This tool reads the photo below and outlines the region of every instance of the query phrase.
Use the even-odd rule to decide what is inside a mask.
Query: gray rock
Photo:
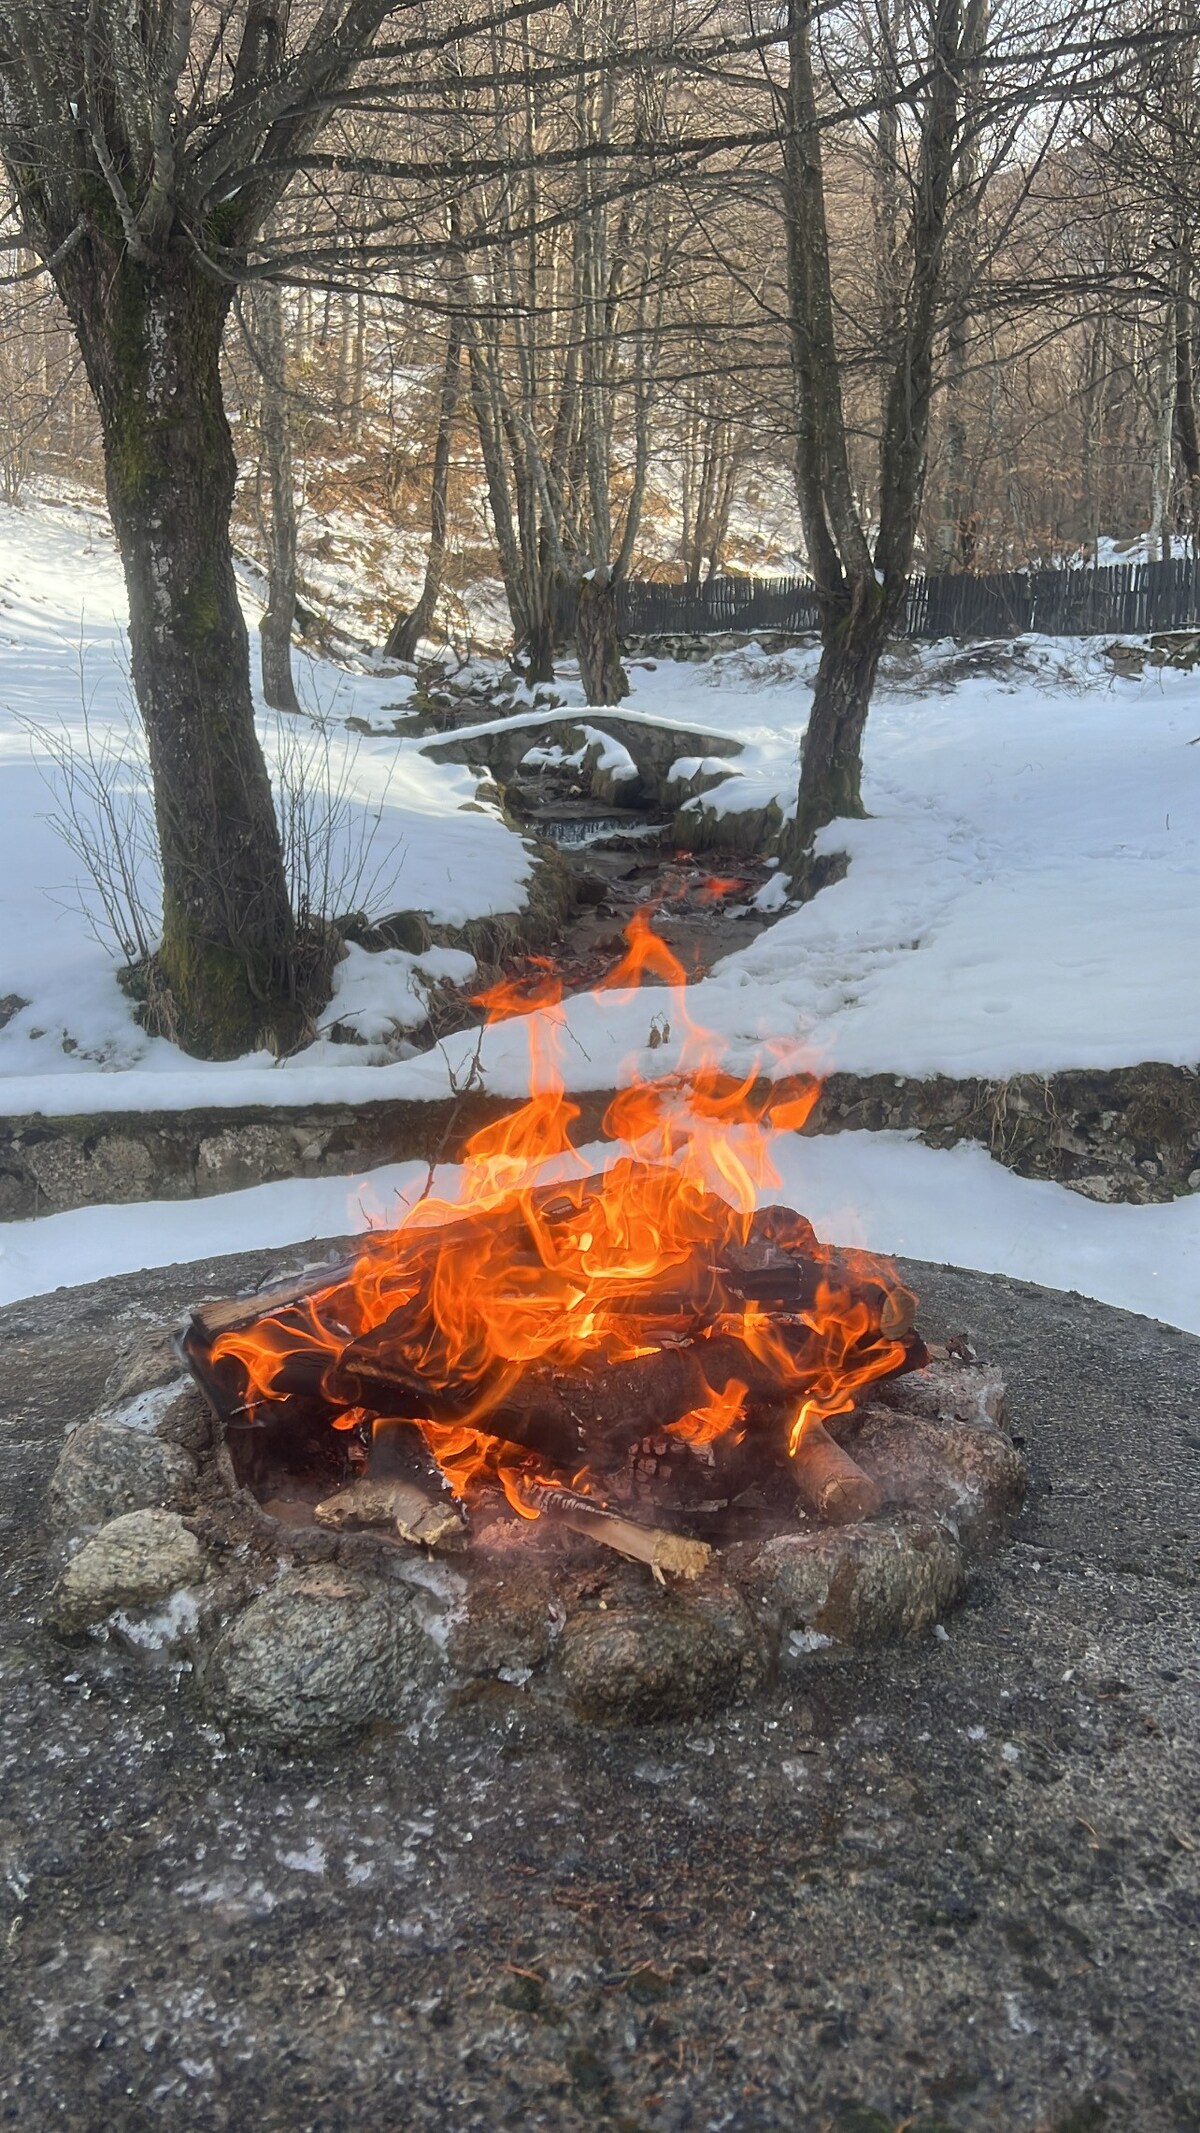
[[[494,1572],[477,1570],[471,1577],[462,1614],[450,1624],[447,1639],[447,1657],[454,1672],[474,1677],[499,1676],[519,1679],[541,1666],[548,1657],[553,1639],[555,1587],[553,1579],[543,1570],[520,1562]]]
[[[48,1137],[28,1151],[27,1164],[43,1200],[52,1208],[66,1208],[83,1204],[139,1202],[152,1197],[156,1182],[155,1165],[150,1151],[141,1140],[127,1133],[101,1133],[89,1147],[69,1138]]]
[[[121,1350],[105,1381],[105,1399],[114,1405],[160,1387],[183,1375],[183,1369],[171,1335],[163,1330],[137,1333]]]
[[[879,1389],[881,1403],[933,1420],[956,1419],[964,1423],[992,1424],[1002,1428],[1007,1420],[1005,1381],[999,1369],[992,1365],[967,1365],[951,1360],[935,1360],[923,1369],[895,1379]]]
[[[18,1220],[33,1215],[37,1210],[37,1194],[32,1182],[9,1170],[0,1170],[0,1221]]]
[[[676,812],[672,825],[672,839],[678,849],[698,852],[712,849],[734,851],[746,856],[760,857],[775,850],[783,822],[781,810],[773,800],[764,806],[751,804],[741,808],[731,807],[726,811],[707,805],[702,799],[685,805]]]
[[[229,1127],[201,1139],[196,1166],[196,1192],[200,1196],[242,1189],[295,1175],[299,1168],[299,1138],[293,1128],[257,1123]]]
[[[413,1683],[429,1676],[432,1652],[409,1598],[391,1583],[360,1578],[329,1564],[288,1572],[235,1619],[214,1648],[205,1673],[205,1693],[218,1718],[235,1728],[281,1745],[320,1747],[397,1713]]]
[[[925,1633],[961,1596],[966,1581],[962,1553],[950,1534],[933,1519],[898,1516],[873,1523],[784,1536],[772,1540],[754,1556],[745,1582],[765,1614],[773,1614],[784,1632],[809,1630],[840,1644],[863,1645],[917,1637]]]
[[[186,1453],[207,1453],[213,1442],[213,1412],[198,1385],[183,1377],[176,1392],[163,1400],[153,1425],[153,1435],[169,1444],[181,1444]]]
[[[52,1514],[59,1525],[73,1531],[87,1530],[133,1510],[176,1506],[196,1477],[196,1464],[185,1450],[144,1430],[113,1422],[92,1420],[77,1428],[68,1440],[51,1479],[49,1491]]]
[[[563,1637],[562,1670],[572,1703],[582,1717],[603,1722],[630,1723],[686,1717],[723,1705],[763,1676],[768,1660],[765,1642],[742,1598],[728,1587],[716,1585],[708,1593],[647,1593],[644,1605],[627,1605],[578,1615],[567,1627]]]
[[[176,1513],[141,1509],[113,1519],[73,1557],[60,1578],[46,1614],[51,1626],[66,1634],[75,1633],[120,1610],[150,1607],[166,1599],[174,1591],[199,1583],[207,1573],[205,1551]]]
[[[137,1335],[122,1351],[105,1381],[105,1407],[94,1419],[137,1428],[198,1455],[210,1448],[213,1440],[213,1417],[207,1402],[183,1367],[172,1335],[158,1331]]]
[[[885,1506],[941,1513],[952,1521],[959,1538],[970,1545],[981,1544],[1003,1532],[1019,1511],[1025,1492],[1025,1467],[1012,1443],[995,1427],[956,1423],[945,1425],[876,1405],[860,1413],[853,1428],[841,1438],[847,1450],[877,1484]]]

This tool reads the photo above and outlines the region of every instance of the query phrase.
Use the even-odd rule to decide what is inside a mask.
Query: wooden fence
[[[1033,631],[1055,635],[1142,634],[1150,631],[1200,627],[1200,561],[1184,560],[1086,569],[915,577],[909,584],[901,633],[916,639],[1004,636]],[[802,635],[819,627],[819,613],[811,584],[799,578],[756,579],[716,578],[697,586],[630,580],[618,587],[618,607],[622,632],[632,636],[768,631]],[[569,634],[572,617],[563,611],[564,634]]]

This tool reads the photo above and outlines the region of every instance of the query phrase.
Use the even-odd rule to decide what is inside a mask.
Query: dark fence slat
[[[1000,636],[1032,631],[1061,635],[1134,634],[1200,626],[1200,560],[1189,558],[1135,565],[970,575],[915,576],[908,584],[900,633],[915,639]],[[819,629],[819,609],[811,582],[794,576],[760,580],[714,577],[695,585],[625,579],[618,588],[618,617],[625,635],[697,635],[767,631],[799,634]],[[570,636],[574,618],[574,588],[561,586],[554,599],[555,622],[562,637]]]

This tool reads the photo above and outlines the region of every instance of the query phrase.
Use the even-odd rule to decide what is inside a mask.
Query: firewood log
[[[535,1280],[543,1264],[535,1232],[576,1218],[603,1191],[604,1179],[592,1178],[535,1190],[524,1205],[465,1213],[440,1226],[415,1225],[365,1242],[360,1260],[318,1270],[275,1291],[199,1308],[182,1340],[182,1350],[223,1419],[256,1412],[237,1353],[212,1359],[221,1336],[258,1328],[278,1356],[271,1397],[419,1420],[469,1424],[537,1452],[569,1473],[585,1455],[603,1471],[617,1467],[631,1444],[683,1418],[736,1378],[747,1387],[747,1415],[766,1427],[777,1423],[780,1397],[803,1398],[819,1344],[807,1320],[824,1284],[865,1304],[872,1337],[903,1343],[900,1370],[919,1366],[926,1354],[911,1328],[915,1301],[906,1289],[858,1272],[820,1245],[804,1219],[783,1206],[758,1210],[743,1237],[736,1212],[714,1197],[702,1212],[710,1234],[653,1286],[634,1285],[604,1303],[622,1322],[621,1342],[649,1350],[626,1359],[596,1351],[567,1369],[549,1362],[510,1368],[481,1356],[475,1366],[438,1361],[438,1333],[431,1307],[433,1278],[443,1255],[467,1244],[500,1250]],[[792,1364],[781,1372],[760,1361],[738,1336],[748,1303],[767,1315]],[[363,1327],[362,1295],[369,1286],[379,1305],[395,1294],[397,1304],[376,1323]]]
[[[337,1529],[353,1526],[392,1527],[402,1541],[430,1548],[462,1547],[467,1536],[461,1515],[453,1504],[437,1501],[413,1485],[397,1480],[360,1480],[350,1484],[315,1506],[314,1516],[320,1524]]]
[[[825,1524],[845,1524],[875,1517],[882,1508],[882,1498],[875,1483],[841,1446],[836,1443],[820,1422],[809,1422],[792,1461],[797,1489],[804,1505]]]
[[[699,1576],[712,1557],[709,1543],[639,1523],[593,1503],[573,1490],[549,1486],[531,1480],[523,1485],[519,1492],[529,1508],[632,1559],[646,1563],[657,1581],[664,1584],[666,1571],[690,1580]]]

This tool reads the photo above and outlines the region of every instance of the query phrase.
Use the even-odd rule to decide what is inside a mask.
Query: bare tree
[[[397,617],[383,647],[388,656],[403,660],[413,660],[420,639],[426,634],[434,616],[443,581],[448,543],[448,497],[454,427],[458,406],[462,367],[463,333],[459,319],[452,315],[447,334],[434,441],[430,495],[430,537],[422,590],[410,613]]]
[[[292,638],[297,606],[297,517],[282,293],[277,284],[265,281],[254,289],[252,348],[260,377],[260,489],[265,485],[266,509],[259,499],[259,517],[267,561],[267,600],[260,624],[261,677],[264,701],[276,711],[300,712],[292,664]]]
[[[789,0],[784,199],[787,228],[792,365],[795,384],[797,487],[809,558],[822,610],[822,654],[803,751],[799,796],[789,854],[798,862],[818,829],[835,817],[861,815],[861,743],[879,660],[902,601],[911,568],[923,490],[948,204],[959,144],[959,117],[965,54],[975,41],[965,15],[984,0],[931,0],[923,25],[928,47],[928,86],[913,100],[914,168],[907,236],[905,284],[896,301],[896,325],[879,440],[878,531],[873,543],[854,494],[835,310],[818,85],[814,64],[814,0]]]
[[[292,10],[288,0],[227,0],[221,5],[155,0],[131,10],[123,0],[0,0],[0,146],[25,242],[44,263],[69,313],[101,418],[109,505],[129,588],[132,675],[148,739],[165,884],[160,965],[183,1041],[210,1056],[232,1055],[265,1037],[287,1045],[302,1021],[303,957],[291,909],[270,785],[254,728],[246,636],[231,559],[229,521],[237,470],[221,394],[220,347],[232,293],[271,212],[391,9],[388,0],[337,0]]]

